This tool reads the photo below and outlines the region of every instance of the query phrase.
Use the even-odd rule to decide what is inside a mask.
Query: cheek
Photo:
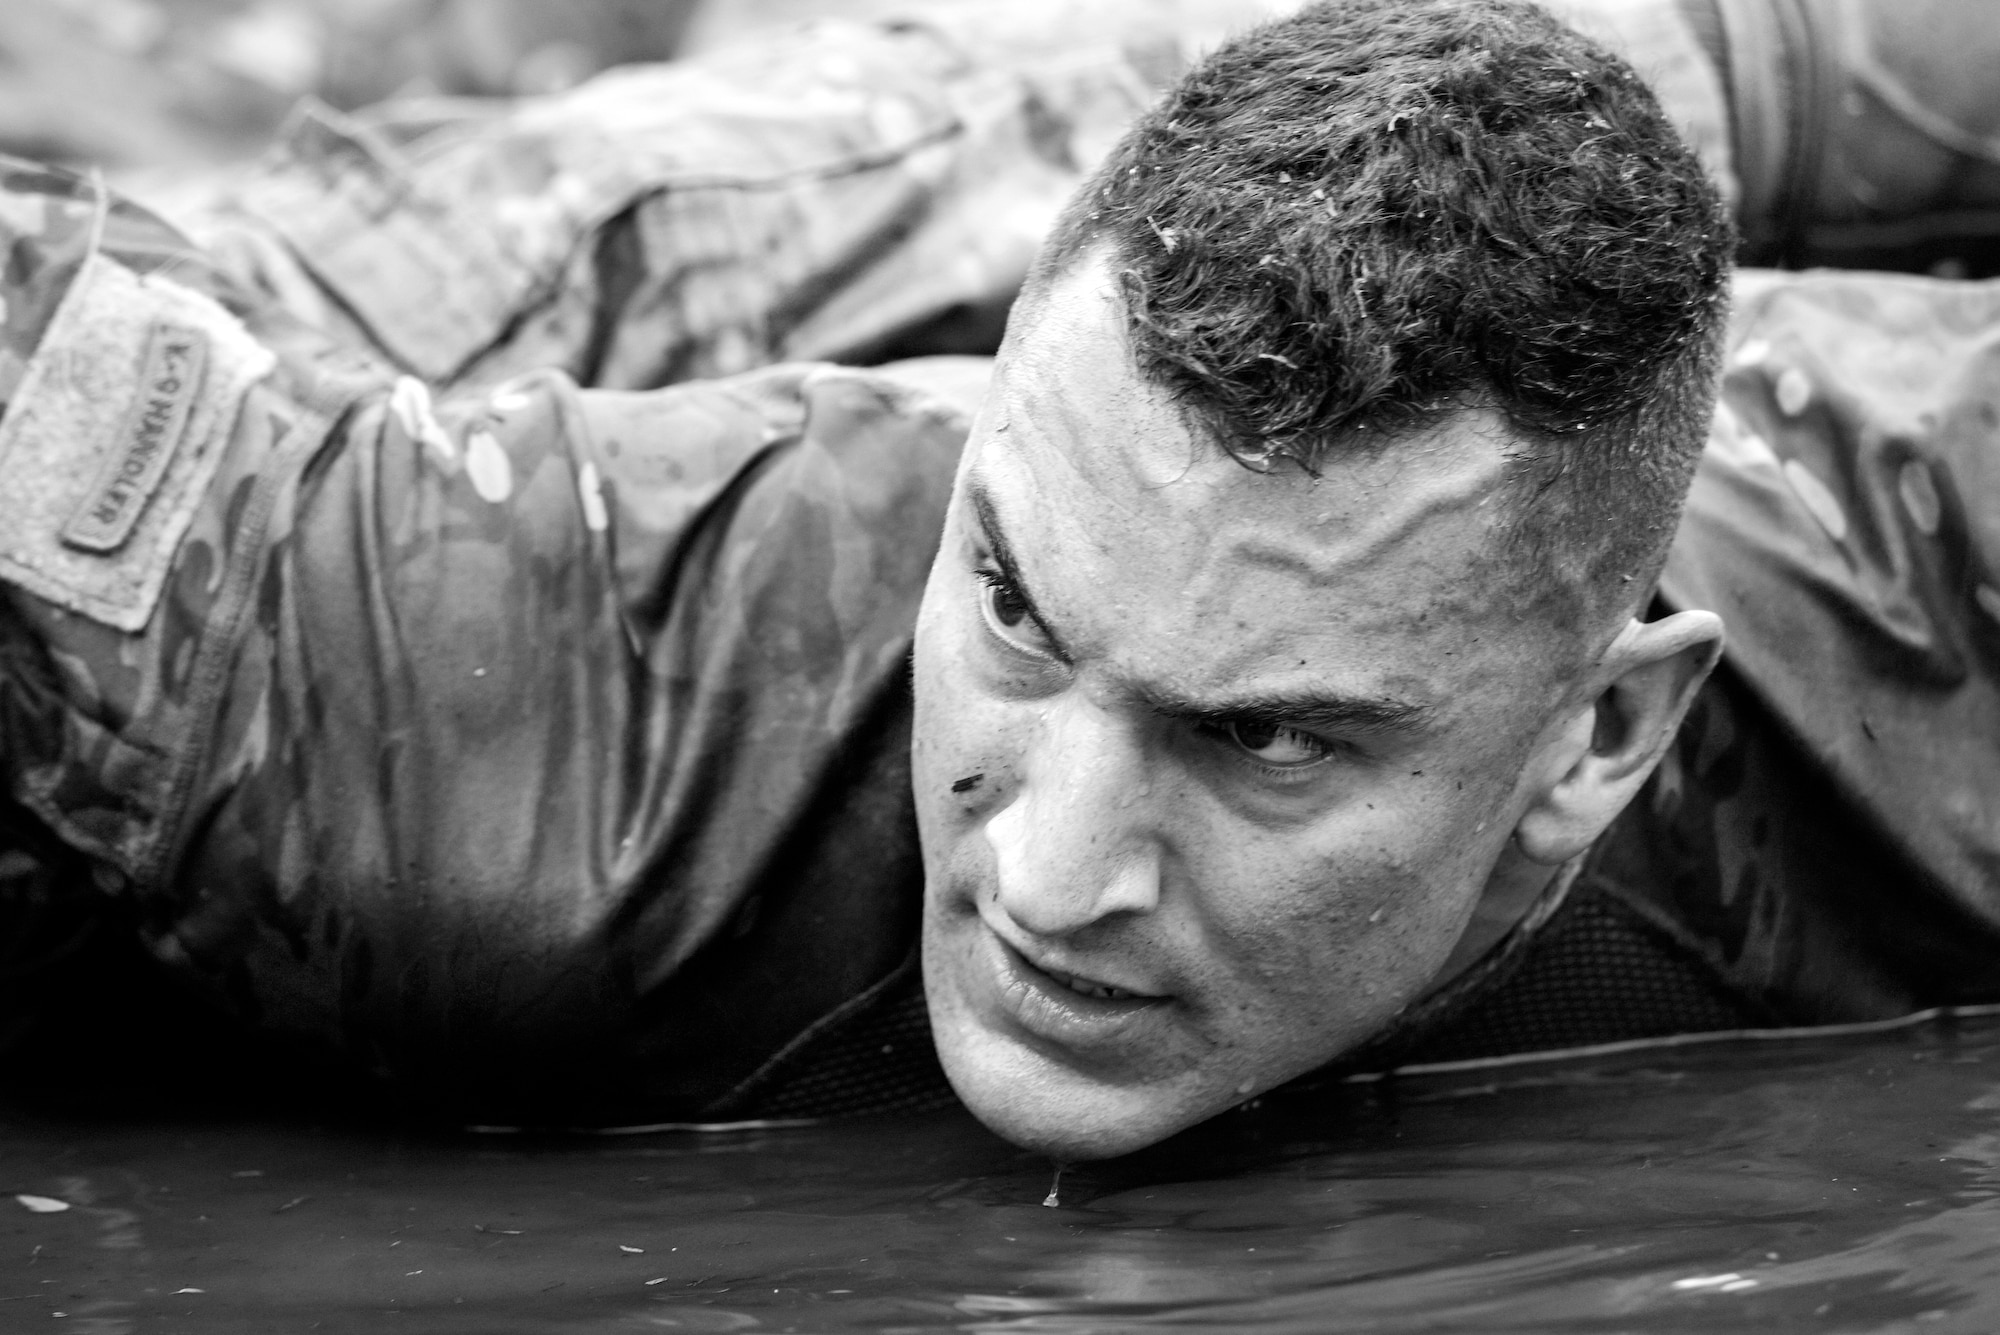
[[[1233,859],[1227,868],[1210,864],[1197,874],[1209,957],[1249,987],[1283,997],[1298,997],[1318,990],[1331,975],[1349,975],[1354,957],[1366,954],[1387,916],[1386,908],[1410,888],[1390,868],[1360,856],[1273,858],[1250,855]]]
[[[1412,955],[1386,912],[1370,921],[1384,901],[1408,888],[1349,867],[1340,883],[1265,884],[1254,902],[1242,901],[1211,919],[1199,970],[1205,976],[1194,991],[1202,1000],[1201,1028],[1232,1054],[1230,1066],[1255,1073],[1258,1086],[1278,1083],[1319,1065],[1377,1033],[1426,983],[1432,971]]]
[[[1392,1011],[1419,992],[1450,952],[1484,883],[1491,835],[1469,838],[1460,803],[1377,800],[1372,811],[1364,801],[1306,839],[1278,840],[1241,831],[1232,839],[1207,841],[1188,867],[1197,895],[1212,979],[1236,992],[1242,1005],[1299,1020],[1335,1021]]]

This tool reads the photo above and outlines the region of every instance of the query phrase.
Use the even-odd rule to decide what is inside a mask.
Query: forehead
[[[1510,442],[1498,420],[1471,410],[1382,450],[1351,450],[1312,476],[1292,467],[1264,475],[1241,466],[1198,431],[1167,397],[1133,372],[1119,309],[1102,266],[1093,260],[1057,281],[1010,339],[974,439],[962,485],[988,497],[1031,593],[1080,658],[1110,657],[1158,687],[1184,693],[1326,685],[1330,674],[1341,688],[1439,706],[1465,693],[1471,679],[1545,677],[1546,638],[1523,633],[1498,552]]]

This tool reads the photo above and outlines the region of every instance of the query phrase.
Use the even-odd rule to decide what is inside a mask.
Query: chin
[[[988,1129],[1017,1146],[1066,1162],[1108,1158],[1138,1151],[1231,1107],[1238,1099],[1226,1091],[1208,1091],[1197,1073],[1133,1084],[1097,1079],[1045,1055],[1019,1040],[992,1032],[953,1007],[933,1007],[933,1036],[944,1069],[961,1101]]]

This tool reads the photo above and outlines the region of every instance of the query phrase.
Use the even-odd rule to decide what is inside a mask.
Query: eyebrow
[[[1294,694],[1256,694],[1230,699],[1207,701],[1156,695],[1149,700],[1150,708],[1164,716],[1193,724],[1213,726],[1249,722],[1272,726],[1299,727],[1309,731],[1351,735],[1410,736],[1424,731],[1435,713],[1429,706],[1392,698],[1303,692]]]
[[[1046,637],[1056,657],[1065,664],[1074,662],[1067,646],[1042,613],[1021,573],[1014,552],[1001,524],[990,493],[982,481],[975,477],[969,480],[967,494],[995,564],[1024,607],[1028,616]]]

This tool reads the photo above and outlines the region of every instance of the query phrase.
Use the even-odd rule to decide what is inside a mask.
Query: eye
[[[1037,654],[1048,654],[1049,648],[1046,636],[1034,618],[1027,601],[1007,576],[992,568],[980,568],[975,572],[981,586],[979,594],[982,612],[990,630],[999,638],[1015,648]]]
[[[1299,729],[1276,724],[1253,721],[1237,721],[1220,726],[1219,731],[1246,754],[1263,764],[1276,768],[1300,768],[1318,761],[1330,754],[1332,748],[1318,737]]]
[[[977,573],[984,589],[983,596],[988,615],[1002,628],[1013,629],[1028,619],[1029,610],[1026,602],[1012,583],[1005,576],[994,570],[981,569]]]

